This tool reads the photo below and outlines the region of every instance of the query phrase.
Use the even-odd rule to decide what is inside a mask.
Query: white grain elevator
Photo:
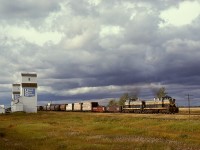
[[[11,110],[12,112],[23,111],[23,104],[21,99],[20,98],[20,84],[12,84],[12,97],[11,106]]]
[[[20,96],[20,84],[12,84],[12,99],[13,101],[18,99]]]
[[[23,104],[23,109],[25,112],[32,113],[37,113],[37,74],[35,73],[21,73],[22,78],[21,87],[21,95],[20,99],[21,97]]]

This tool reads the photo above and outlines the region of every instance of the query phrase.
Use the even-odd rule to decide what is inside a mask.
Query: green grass
[[[53,150],[68,149],[76,150],[80,149],[87,150],[119,150],[125,149],[158,150],[195,149],[200,149],[200,116],[197,115],[188,117],[187,115],[174,115],[154,114],[150,115],[140,114],[114,114],[100,113],[56,112],[39,112],[36,114],[16,113],[5,115],[0,115],[0,149],[13,150],[41,150]]]

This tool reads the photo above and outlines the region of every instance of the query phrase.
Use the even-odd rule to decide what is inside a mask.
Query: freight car
[[[50,105],[44,105],[42,110],[46,111],[50,111],[51,109],[50,110]]]
[[[43,106],[37,106],[37,111],[42,111],[43,110]]]
[[[93,107],[92,110],[92,112],[102,112],[100,113],[105,112],[106,112],[106,107],[104,106],[96,106],[98,107]]]
[[[98,102],[83,102],[82,105],[82,111],[85,112],[89,112],[93,111],[94,106],[95,107],[98,107],[99,106]]]
[[[149,101],[134,100],[130,99],[126,100],[122,109],[122,112],[133,113],[166,113],[171,114],[178,113],[179,111],[178,107],[176,107],[175,100],[169,96],[165,96],[164,98],[163,96],[161,100],[147,100]]]
[[[99,106],[98,102],[83,102],[81,103],[74,103],[66,104],[66,110],[65,108],[66,111],[81,112],[92,112],[93,111],[93,107],[95,107]]]
[[[60,104],[51,104],[50,106],[50,110],[53,111],[60,111]]]
[[[67,104],[66,107],[66,111],[73,111],[74,109],[74,104],[72,102],[71,104]]]
[[[60,111],[66,111],[66,108],[67,104],[60,104]]]
[[[74,103],[74,107],[73,111],[76,112],[81,112],[82,111],[82,107],[83,103]]]
[[[106,110],[105,107],[106,106],[99,106],[98,102],[84,102],[80,103],[76,102],[78,103],[61,104],[50,104],[42,106],[38,106],[37,109],[39,111],[60,111],[77,112],[99,112],[97,111],[101,112]]]
[[[113,105],[115,106],[107,106],[106,108],[106,112],[113,113],[117,113],[122,112],[122,106],[117,106]]]

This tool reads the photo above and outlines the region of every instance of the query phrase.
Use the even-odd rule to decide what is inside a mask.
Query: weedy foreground
[[[0,149],[13,150],[49,150],[64,149],[77,150],[81,149],[86,150],[122,150],[142,149],[151,150],[176,150],[193,149],[195,150],[200,149],[200,115],[181,115],[149,114],[99,113],[62,112],[39,112],[35,114],[17,113],[0,115]]]

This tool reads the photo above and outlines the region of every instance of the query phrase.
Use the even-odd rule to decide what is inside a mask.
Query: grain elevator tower
[[[11,108],[11,112],[23,111],[23,107],[22,100],[20,98],[20,84],[12,84],[12,95]]]
[[[36,113],[37,111],[37,74],[35,73],[21,73],[22,78],[21,87],[21,95],[20,99],[21,98],[23,102],[23,108],[25,112],[32,113]]]
[[[20,84],[12,84],[12,99],[13,101],[19,98],[20,96]]]

